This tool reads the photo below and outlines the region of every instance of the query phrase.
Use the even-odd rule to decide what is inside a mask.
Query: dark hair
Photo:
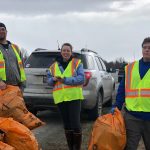
[[[65,43],[61,46],[61,50],[62,52],[62,48],[65,46],[69,46],[71,48],[71,52],[73,48],[71,44],[69,43]]]
[[[6,31],[6,27],[4,23],[0,22],[0,27],[4,27]]]
[[[146,43],[150,43],[150,37],[148,37],[144,39],[142,45],[142,49],[143,47],[143,45]]]

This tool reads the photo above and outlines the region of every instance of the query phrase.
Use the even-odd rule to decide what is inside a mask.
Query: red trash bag
[[[91,135],[88,147],[88,150],[124,150],[126,143],[126,131],[123,117],[120,111],[116,108],[114,114],[108,114],[98,117],[94,124]]]

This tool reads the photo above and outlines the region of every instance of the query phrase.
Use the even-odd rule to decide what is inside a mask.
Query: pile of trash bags
[[[7,88],[4,90],[0,90],[0,150],[41,150],[35,137],[31,131],[30,130],[34,129],[41,126],[45,124],[44,122],[43,122],[27,110],[26,106],[25,105],[21,90],[16,86],[7,85]]]
[[[38,150],[40,149],[37,141],[35,137],[31,131],[28,128],[16,121],[11,118],[4,118],[0,117],[0,126],[1,132],[5,132],[3,133],[1,133],[2,138],[1,136],[0,149],[2,150],[4,149],[9,150],[9,149],[16,150]],[[3,148],[4,146],[5,148],[5,149]],[[6,148],[7,146],[7,149]]]

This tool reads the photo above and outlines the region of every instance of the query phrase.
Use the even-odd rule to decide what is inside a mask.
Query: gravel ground
[[[67,150],[67,145],[64,133],[62,122],[61,118],[58,112],[45,111],[43,112],[38,113],[38,117],[42,120],[46,122],[46,125],[42,127],[38,128],[34,130],[33,131],[38,141],[42,148],[42,150]],[[88,120],[86,115],[82,115],[81,119],[82,125],[83,140],[82,143],[82,150],[87,150],[88,146],[89,139],[92,128],[94,122]],[[138,150],[145,150],[144,145],[142,140],[141,140],[138,147]],[[103,114],[109,113],[110,107],[104,107]],[[114,96],[115,98],[115,93]]]
[[[38,117],[42,120],[46,122],[46,125],[42,127],[38,128],[34,130],[33,131],[38,141],[42,148],[42,150],[67,150],[67,145],[64,133],[62,122],[58,112],[57,113],[46,111],[48,112],[42,112],[38,114]],[[82,119],[83,140],[82,143],[82,150],[87,150],[88,146],[89,139],[92,128],[94,122],[93,121],[89,121],[87,120],[87,116],[83,116]],[[139,145],[138,150],[145,150],[144,145],[142,140],[141,140]],[[107,111],[111,108],[105,108],[104,111],[104,113],[109,112]]]

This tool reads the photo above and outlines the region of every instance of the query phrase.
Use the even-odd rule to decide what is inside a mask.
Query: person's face
[[[144,61],[150,61],[150,41],[149,43],[145,43],[143,46],[142,51]]]
[[[6,40],[7,32],[7,31],[4,27],[0,27],[0,40],[3,41],[1,40]]]
[[[65,46],[62,47],[61,54],[64,60],[68,61],[70,58],[72,54],[72,50],[71,50],[70,46],[63,45]]]

